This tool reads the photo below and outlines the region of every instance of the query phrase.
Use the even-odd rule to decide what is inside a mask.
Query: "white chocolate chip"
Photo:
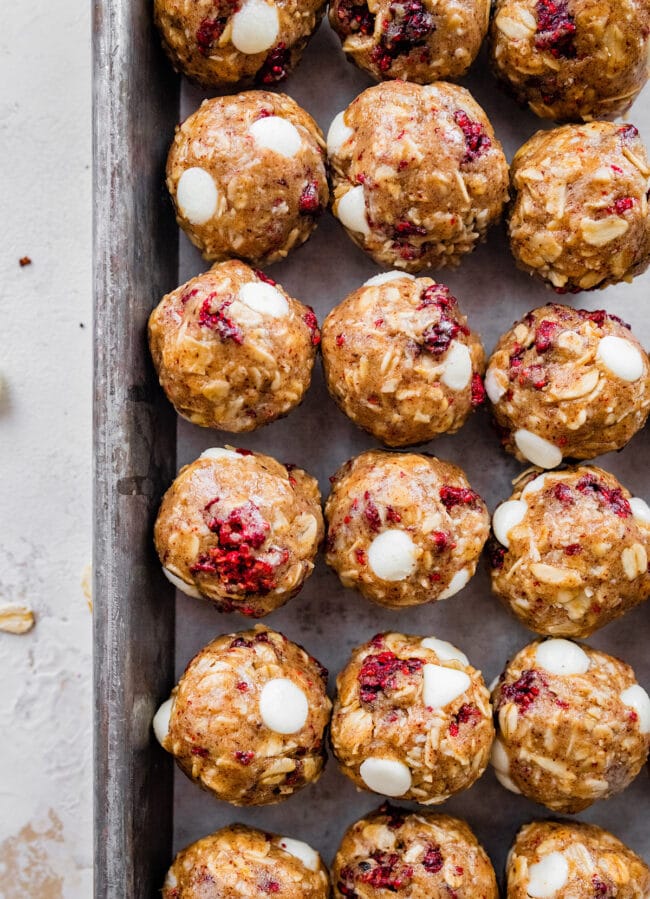
[[[469,665],[469,661],[466,655],[461,651],[450,643],[434,637],[426,637],[421,642],[422,646],[435,652],[439,659],[445,661],[454,660],[458,660],[464,665]]]
[[[496,538],[504,547],[509,548],[509,534],[512,529],[522,522],[528,510],[528,506],[526,502],[522,500],[513,500],[502,503],[495,511],[492,521],[492,527]]]
[[[608,370],[611,374],[627,382],[633,382],[641,378],[644,372],[644,360],[637,347],[627,340],[613,335],[604,336],[598,343],[597,358]]]
[[[631,497],[629,502],[635,520],[650,524],[650,506],[642,499],[638,497]]]
[[[344,120],[345,110],[337,114],[330,125],[327,136],[327,151],[329,156],[333,156],[339,152],[343,145],[354,133],[353,129],[346,125]]]
[[[259,703],[260,714],[263,722],[270,730],[280,734],[292,734],[301,730],[307,721],[309,710],[308,701],[303,691],[290,678],[276,678],[267,682],[264,686],[261,693]]]
[[[526,485],[521,494],[521,498],[524,499],[529,495],[540,491],[544,488],[546,481],[547,474],[542,474],[532,480]]]
[[[650,733],[650,698],[645,690],[639,684],[635,684],[624,690],[620,695],[620,699],[624,704],[633,708],[638,716],[639,730],[644,734]]]
[[[260,281],[251,281],[242,285],[239,290],[238,300],[262,315],[268,315],[273,318],[279,318],[287,316],[289,312],[289,304],[281,292],[273,285]]]
[[[471,684],[471,679],[465,672],[428,663],[423,668],[423,702],[426,707],[436,709],[443,708],[466,692]]]
[[[154,717],[152,725],[156,738],[162,747],[169,733],[170,721],[174,703],[174,699],[171,697],[161,704]]]
[[[206,449],[202,452],[199,458],[204,459],[233,458],[239,460],[244,458],[242,455],[233,450],[219,447],[214,447]]]
[[[415,280],[415,276],[408,273],[397,271],[393,271],[381,273],[374,276],[364,282],[363,286],[379,286],[392,281],[404,278]]]
[[[443,372],[441,378],[442,382],[451,389],[455,391],[459,391],[464,389],[469,385],[472,375],[472,365],[470,352],[467,346],[457,341],[452,341],[445,358],[443,362]]]
[[[216,214],[218,202],[218,191],[213,178],[207,171],[199,167],[190,167],[183,172],[178,182],[176,190],[176,203],[181,213],[191,224],[198,225],[205,224]]]
[[[522,455],[529,461],[542,468],[550,469],[559,465],[562,461],[562,453],[559,448],[545,439],[525,429],[519,429],[514,434],[514,439],[517,446]]]
[[[269,4],[261,0],[247,0],[231,19],[231,40],[236,49],[245,54],[255,54],[270,49],[274,44],[278,36],[280,27],[278,11],[274,4]]]
[[[192,585],[187,583],[163,566],[163,573],[169,582],[177,589],[189,596],[196,598],[202,598],[202,595],[197,588]]]
[[[447,588],[439,594],[438,599],[443,600],[451,597],[455,595],[466,586],[471,576],[469,569],[464,568],[456,572],[452,578]]]
[[[569,874],[569,868],[567,860],[561,852],[554,851],[550,853],[541,859],[538,863],[531,865],[528,871],[528,877],[527,894],[534,899],[552,899],[566,884]]]
[[[408,534],[400,529],[389,529],[379,534],[370,545],[367,556],[368,564],[376,576],[383,580],[392,581],[400,581],[408,577],[414,572],[417,562],[417,548]]]
[[[391,797],[396,797],[404,795],[410,789],[412,780],[409,768],[403,763],[397,760],[374,757],[370,757],[361,764],[359,771],[361,777],[368,788],[373,791]]]
[[[495,776],[498,782],[506,789],[514,794],[521,795],[521,791],[516,785],[509,775],[500,772],[495,770]]]
[[[287,119],[277,116],[268,116],[255,120],[248,130],[253,137],[257,146],[273,151],[287,158],[293,158],[298,152],[302,144],[301,136],[296,127]]]
[[[365,195],[363,185],[357,185],[349,190],[341,198],[338,202],[336,210],[336,215],[341,223],[348,229],[354,232],[360,233],[366,236],[371,234],[367,219],[365,205]]]
[[[490,759],[490,762],[494,770],[495,776],[499,783],[505,788],[511,792],[518,795],[522,793],[510,777],[510,762],[509,757],[502,741],[499,737],[493,741]]]
[[[574,675],[586,673],[590,666],[589,656],[577,644],[565,639],[554,638],[544,641],[536,649],[536,663],[547,672],[557,675]]]
[[[320,858],[318,853],[310,846],[307,843],[286,837],[281,837],[279,843],[280,847],[291,855],[298,859],[310,870],[316,872],[319,868]]]
[[[487,371],[484,382],[487,395],[491,403],[496,404],[506,392],[506,388],[498,380],[494,369],[490,368]]]

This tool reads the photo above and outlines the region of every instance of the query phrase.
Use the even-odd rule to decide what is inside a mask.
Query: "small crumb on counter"
[[[19,264],[21,268],[23,268],[32,264],[32,259],[28,256],[27,255],[22,257],[19,260]]]
[[[35,623],[34,615],[31,609],[26,605],[19,603],[5,602],[7,603],[0,603],[0,631],[13,634],[20,635],[27,633],[34,627]]]
[[[87,603],[88,607],[91,612],[93,611],[92,586],[92,568],[91,564],[87,564],[82,571],[81,580],[81,585],[82,591]]]

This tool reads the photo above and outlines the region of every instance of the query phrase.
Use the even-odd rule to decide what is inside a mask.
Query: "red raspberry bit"
[[[564,549],[564,553],[569,556],[577,555],[582,553],[582,548],[581,544],[577,543],[567,545]]]
[[[494,570],[500,570],[503,568],[506,549],[493,538],[490,538],[486,550],[490,567]]]
[[[427,849],[421,863],[427,872],[431,874],[435,874],[441,871],[444,863],[443,857],[441,851],[440,846],[430,845]]]
[[[321,342],[321,336],[316,315],[314,311],[311,307],[307,307],[308,311],[304,314],[303,319],[311,333],[311,342],[313,346],[318,346]]]
[[[214,45],[224,31],[227,21],[225,18],[213,18],[209,17],[202,20],[196,32],[195,37],[199,52],[204,56],[209,56]]]
[[[192,755],[197,756],[201,758],[205,758],[209,755],[209,751],[207,748],[199,747],[192,747],[191,752]]]
[[[335,341],[337,347],[342,347],[345,343],[346,339],[344,334],[342,333],[341,333],[336,336]]]
[[[392,831],[400,829],[405,824],[405,815],[398,809],[392,806],[388,802],[384,802],[378,810],[379,813],[387,818],[386,825]]]
[[[354,3],[353,0],[340,0],[335,7],[339,28],[343,34],[348,35],[354,33],[359,33],[363,35],[370,35],[374,32],[375,17],[370,11],[366,3]]]
[[[559,330],[559,325],[555,322],[548,320],[542,320],[537,327],[535,334],[535,348],[539,354],[545,353],[551,348]]]
[[[425,227],[417,225],[407,220],[401,220],[396,223],[393,230],[394,239],[399,239],[400,237],[416,235],[424,236],[428,233]]]
[[[448,533],[440,531],[433,531],[432,537],[435,547],[438,552],[441,552],[447,549],[452,549],[456,547],[456,543],[453,541]]]
[[[371,405],[379,405],[379,398],[375,395],[371,395],[367,398],[367,402]]]
[[[549,52],[556,58],[564,57],[568,59],[576,57],[577,53],[575,45],[576,26],[574,17],[569,13],[567,0],[537,0],[536,8],[537,16],[537,34],[535,40],[535,47],[540,50]]]
[[[500,706],[505,701],[513,702],[518,706],[522,713],[525,713],[529,708],[548,686],[546,678],[536,669],[529,669],[524,671],[520,677],[516,682],[503,684],[501,687],[501,695]]]
[[[290,63],[290,55],[289,51],[286,47],[285,43],[281,42],[276,47],[269,51],[265,61],[256,76],[256,82],[268,85],[280,82],[286,78],[288,74]]]
[[[299,201],[299,211],[301,215],[316,215],[320,214],[322,210],[318,190],[318,182],[314,180],[307,183],[302,192]]]
[[[391,523],[398,524],[402,522],[402,516],[391,506],[387,506],[386,511],[386,520]]]
[[[617,215],[622,216],[627,211],[633,208],[636,202],[636,199],[632,197],[626,196],[627,197],[618,198],[613,205],[606,208],[605,212],[611,215]]]
[[[461,725],[469,724],[474,728],[482,716],[479,710],[474,704],[463,704],[456,714],[452,723],[449,728],[451,736],[457,736],[460,730]]]
[[[435,31],[435,23],[433,15],[426,10],[421,0],[393,0],[388,8],[390,17],[385,20],[379,46],[375,49],[383,51],[379,56],[382,61],[386,59],[388,63],[386,68],[390,67],[391,61],[398,56],[424,44],[428,36]]]
[[[222,341],[231,340],[240,346],[243,342],[244,336],[240,327],[230,318],[225,314],[225,310],[233,303],[232,299],[223,302],[215,308],[216,293],[211,293],[204,301],[199,312],[198,324],[216,332]]]
[[[255,635],[254,642],[257,643],[264,643],[266,644],[270,642],[269,637],[267,632],[263,631]]]
[[[572,505],[574,502],[572,491],[570,487],[563,483],[557,483],[554,487],[552,492],[555,499],[557,499],[563,506]]]
[[[639,132],[635,125],[629,124],[624,124],[618,128],[618,132],[622,137],[625,140],[635,139],[639,137]]]
[[[631,507],[629,502],[624,496],[620,488],[607,488],[598,478],[591,474],[587,474],[580,478],[576,486],[577,490],[584,495],[595,494],[599,501],[613,512],[620,518],[626,518],[632,515]]]
[[[610,167],[614,172],[618,174],[622,174],[623,173],[623,169],[619,166],[611,163]]]
[[[244,693],[248,691],[249,687],[247,683],[242,681],[236,684],[236,688],[239,692]]]
[[[370,494],[367,490],[364,495],[364,500],[365,504],[364,511],[364,515],[372,532],[378,532],[381,527],[381,517],[378,508],[370,496]]]
[[[236,637],[229,645],[229,649],[240,648],[248,648],[252,646],[252,643],[246,639],[242,637]]]
[[[236,759],[241,765],[245,766],[249,766],[254,758],[256,754],[251,750],[239,750],[234,753]]]
[[[363,703],[372,703],[377,699],[380,692],[386,693],[397,688],[402,677],[410,677],[423,668],[423,660],[416,658],[400,659],[392,652],[387,650],[376,654],[366,656],[357,677],[360,687],[360,698]]]
[[[355,899],[357,894],[354,888],[355,876],[355,872],[351,866],[344,866],[340,872],[340,877],[336,887],[343,897],[351,897],[351,899]]]
[[[403,864],[398,854],[377,850],[371,854],[369,861],[360,861],[356,866],[359,873],[356,874],[355,880],[369,885],[377,889],[384,889],[391,892],[396,892],[408,885],[413,875],[413,866]]]
[[[468,488],[458,487],[450,485],[444,485],[440,490],[440,498],[447,511],[458,505],[473,505],[481,498],[472,490]]]
[[[466,148],[465,154],[461,162],[466,163],[472,162],[488,151],[491,145],[491,141],[484,128],[479,122],[472,120],[464,110],[459,109],[454,112],[454,120],[464,134]]]
[[[356,560],[359,565],[364,566],[366,565],[366,554],[364,550],[360,549],[356,549],[355,554]]]
[[[196,296],[199,292],[197,288],[183,292],[180,297],[181,303],[184,307],[188,302],[188,301]]]
[[[451,343],[456,337],[460,331],[460,327],[457,321],[443,312],[438,322],[427,327],[423,332],[423,341],[425,349],[434,356],[439,356],[447,352]]]
[[[544,367],[540,365],[533,365],[521,369],[517,377],[518,383],[524,387],[527,383],[532,385],[535,389],[540,390],[547,386],[548,380]]]
[[[375,648],[382,648],[384,644],[384,633],[379,633],[374,636],[370,641],[371,645]]]
[[[259,891],[263,892],[267,894],[275,894],[279,893],[281,888],[279,882],[271,879],[266,876],[262,880],[259,885]]]
[[[254,452],[250,450],[243,448],[237,448],[236,447],[235,452],[243,456],[253,456]]]
[[[277,282],[260,270],[255,269],[254,272],[257,278],[265,283],[269,284],[272,286],[276,286]]]
[[[592,883],[594,891],[594,897],[598,897],[598,899],[613,899],[617,892],[612,892],[611,887],[596,874],[592,878]]]
[[[384,319],[383,318],[379,318],[375,320],[374,325],[377,328],[381,327],[384,323]]]
[[[471,406],[476,407],[481,406],[485,401],[486,397],[486,393],[482,377],[479,373],[475,373],[472,375],[471,388]]]
[[[457,300],[451,293],[447,286],[440,284],[434,284],[424,289],[420,297],[420,302],[416,309],[418,311],[433,306],[441,310],[448,310],[457,308]]]

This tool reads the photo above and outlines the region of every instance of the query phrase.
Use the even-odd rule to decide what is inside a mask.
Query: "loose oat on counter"
[[[536,821],[522,827],[517,836],[508,859],[507,874],[507,899],[543,899],[548,896],[557,899],[575,899],[582,897],[609,899],[646,899],[650,894],[650,871],[642,859],[611,833],[595,825],[562,821]]]
[[[341,39],[343,49],[349,60],[368,72],[377,80],[395,78],[426,84],[441,79],[455,79],[463,76],[476,57],[488,27],[490,7],[489,0],[448,0],[443,4],[428,0],[352,0],[333,0],[329,9],[329,22]]]
[[[646,762],[650,745],[650,697],[637,683],[632,667],[604,653],[564,639],[554,638],[532,643],[519,652],[507,665],[492,693],[497,729],[491,760],[497,779],[510,791],[522,794],[556,812],[575,813],[583,810],[599,799],[605,799],[624,790],[638,774]]]
[[[283,81],[299,62],[305,47],[320,23],[327,5],[323,0],[206,0],[154,0],[155,20],[163,39],[163,46],[175,68],[197,83],[209,87],[242,86],[254,83],[270,85]]]
[[[463,471],[457,466],[430,456],[373,450],[361,454],[343,465],[332,479],[332,490],[324,508],[328,524],[326,562],[336,570],[344,586],[357,588],[367,599],[395,609],[449,598],[461,591],[474,574],[480,554],[489,532],[489,518],[484,501],[470,486]]]
[[[544,474],[537,470],[521,479],[510,499],[498,506],[492,520],[493,536],[489,553],[493,591],[524,625],[542,635],[587,637],[650,596],[650,575],[647,568],[650,551],[650,509],[643,499],[631,495],[614,476],[596,466],[583,466]]]
[[[251,431],[285,415],[301,402],[309,386],[320,335],[314,310],[289,296],[281,286],[264,274],[236,260],[216,265],[164,297],[149,318],[149,343],[161,386],[179,414],[198,425],[235,432]]]
[[[465,88],[442,82],[427,86],[391,81],[367,89],[333,120],[326,139],[334,186],[333,211],[352,239],[381,266],[414,272],[455,264],[485,238],[489,226],[498,221],[508,194],[507,164],[502,148],[485,113]]]
[[[498,888],[492,864],[467,823],[459,819],[423,811],[412,813],[386,804],[351,825],[345,833],[333,864],[332,877],[335,898],[378,899],[388,893],[418,899],[498,899]]]
[[[404,446],[426,442],[441,434],[453,434],[463,425],[475,407],[482,403],[485,395],[482,378],[485,357],[480,337],[469,329],[468,322],[448,288],[427,278],[416,279],[406,273],[390,272],[374,276],[329,313],[323,325],[323,362],[328,389],[340,408],[358,425],[389,446]]]
[[[177,128],[167,161],[167,186],[175,206],[178,224],[209,261],[219,261],[237,257],[262,265],[283,260],[291,249],[306,241],[316,226],[318,217],[328,203],[329,193],[324,160],[324,139],[315,121],[287,95],[265,91],[248,92],[207,100]]]
[[[153,724],[156,737],[188,777],[218,798],[239,806],[267,805],[282,801],[319,778],[325,761],[324,732],[330,718],[331,704],[326,692],[327,670],[301,647],[271,629],[258,625],[252,630],[224,635],[212,641],[191,660],[171,696],[156,713]]]
[[[561,293],[600,288],[622,281],[628,281],[645,270],[650,262],[650,217],[648,213],[648,192],[650,188],[650,166],[645,148],[635,125],[596,122],[583,125],[569,125],[549,131],[539,131],[523,145],[512,159],[511,185],[514,198],[508,221],[511,250],[519,267],[541,278]]]
[[[261,617],[282,605],[299,592],[305,580],[312,572],[317,549],[325,534],[317,482],[306,472],[290,464],[284,465],[268,456],[242,449],[213,448],[205,451],[197,460],[183,468],[163,498],[154,529],[155,544],[165,575],[176,587],[190,596],[209,599],[222,612],[237,611],[249,617]]]
[[[29,632],[35,626],[35,618],[32,610],[26,605],[22,603],[10,602],[0,602],[0,631],[17,635],[21,635]]]
[[[550,304],[530,312],[501,337],[488,363],[485,385],[505,449],[521,461],[527,461],[544,468],[555,468],[565,459],[588,459],[624,447],[644,425],[650,411],[650,359],[628,326],[616,316],[602,310],[588,311],[557,304]]]
[[[434,637],[425,638],[397,633],[383,633],[355,649],[348,664],[339,674],[331,727],[332,748],[341,769],[358,787],[391,797],[402,797],[425,805],[442,803],[452,795],[468,788],[482,775],[487,765],[494,734],[489,694],[480,672],[471,666],[465,654],[451,644]]]
[[[303,841],[262,831],[240,824],[233,824],[199,840],[178,853],[167,874],[162,893],[163,899],[243,899],[277,893],[288,899],[327,899],[330,894],[328,873],[318,853]]]
[[[563,121],[575,121],[617,117],[625,113],[646,83],[650,42],[650,6],[646,0],[496,0],[490,33],[490,50],[493,69],[519,102],[527,105],[537,116]]]

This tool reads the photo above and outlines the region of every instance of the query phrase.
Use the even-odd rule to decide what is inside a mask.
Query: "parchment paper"
[[[382,609],[342,586],[320,556],[314,573],[299,596],[263,621],[308,648],[330,671],[330,691],[352,648],[382,630],[439,636],[461,647],[489,683],[503,668],[507,659],[535,637],[506,613],[490,592],[488,576],[482,565],[468,587],[449,601],[398,612]],[[318,849],[329,864],[346,826],[382,801],[380,796],[356,790],[331,757],[322,780],[277,806],[242,810],[218,801],[177,772],[175,783],[175,850],[228,823],[239,821],[305,840]],[[319,478],[324,499],[329,492],[328,478],[344,460],[379,444],[355,428],[327,397],[319,364],[304,404],[286,418],[252,434],[237,436],[200,428],[178,419],[178,465],[189,463],[205,448],[230,443],[258,450],[304,467]],[[498,336],[525,312],[557,297],[514,267],[502,225],[490,231],[487,243],[465,258],[458,269],[440,271],[432,276],[449,285],[490,353]],[[309,243],[269,271],[290,293],[315,307],[320,323],[330,309],[379,269],[348,238],[339,223],[327,212]],[[296,73],[282,87],[314,116],[325,133],[334,115],[372,82],[347,62],[332,31],[324,22]],[[467,818],[487,849],[501,878],[507,852],[518,826],[529,820],[551,816],[544,808],[502,789],[489,769],[477,784],[437,809]],[[486,411],[479,411],[458,434],[430,443],[425,449],[462,466],[491,509],[511,494],[510,482],[524,467],[502,452]],[[576,817],[609,828],[650,861],[649,786],[647,766],[628,790]],[[520,109],[497,88],[483,53],[464,82],[488,113],[508,157],[544,123]],[[177,595],[177,674],[198,649],[218,634],[248,627],[250,623],[239,615],[223,616],[199,601]],[[634,281],[594,293],[584,293],[564,301],[589,309],[605,308],[628,321],[647,348],[650,343],[650,272]],[[597,634],[588,642],[624,659],[634,667],[638,680],[650,691],[650,656],[647,648],[650,602]],[[650,432],[647,427],[623,452],[600,458],[597,463],[616,474],[633,493],[650,499],[650,474],[647,466]],[[182,234],[179,284],[208,267]],[[650,147],[650,91],[647,87],[629,114]],[[203,93],[184,84],[182,107],[183,118],[199,106]]]

